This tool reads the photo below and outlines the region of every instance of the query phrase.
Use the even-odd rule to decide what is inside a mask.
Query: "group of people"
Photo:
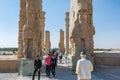
[[[52,76],[55,77],[55,68],[57,65],[57,54],[56,56],[55,52],[52,54],[47,54],[46,58],[45,59],[44,64],[46,68],[46,76],[49,77],[50,77],[50,73],[52,73]],[[34,80],[34,78],[37,71],[38,73],[38,80],[40,80],[40,74],[42,65],[42,61],[39,59],[39,55],[37,55],[34,61],[34,70],[32,80]]]
[[[90,60],[86,59],[86,53],[85,52],[81,52],[80,54],[80,58],[77,62],[76,69],[75,73],[77,74],[78,80],[91,80],[91,73],[93,70],[93,66]],[[45,64],[46,70],[46,76],[49,77],[50,77],[50,73],[51,71],[54,78],[55,76],[55,68],[57,65],[57,56],[54,54],[50,55],[52,54],[48,54],[46,58],[45,59],[44,66]],[[36,72],[38,72],[38,80],[40,80],[40,73],[42,65],[42,61],[40,60],[38,55],[37,55],[35,60],[34,63],[34,69],[35,67],[33,75],[32,80],[34,80],[34,75],[35,77]]]
[[[55,55],[54,54],[52,55],[48,54],[46,58],[45,59],[46,72],[46,76],[49,77],[50,77],[50,73],[51,71],[54,78],[55,76],[55,68],[57,65],[57,60]]]

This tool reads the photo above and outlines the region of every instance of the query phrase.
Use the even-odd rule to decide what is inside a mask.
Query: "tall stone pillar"
[[[18,51],[18,58],[23,58],[24,57],[23,54],[23,39],[22,41],[23,37],[22,34],[23,30],[23,27],[25,23],[26,17],[26,0],[20,0],[20,17],[19,26],[19,30],[18,35],[19,33],[18,42],[18,48],[19,46]]]
[[[45,45],[46,54],[49,54],[50,52],[51,43],[50,40],[50,32],[48,31],[46,31],[46,34]]]
[[[59,50],[63,55],[65,53],[64,40],[64,32],[61,28],[60,33],[60,39],[59,46]]]
[[[41,41],[41,35],[40,37],[41,30],[40,32],[41,28],[41,25],[42,21],[41,16],[42,18],[42,0],[26,0],[26,16],[25,23],[23,29],[22,36],[23,36],[22,40],[23,38],[23,44],[22,42],[23,46],[23,53],[25,58],[34,58],[36,54],[39,54],[39,47],[41,44],[40,39]]]
[[[34,55],[41,53],[42,55],[42,51],[44,43],[44,20],[45,22],[44,18],[45,12],[42,11],[42,0],[20,0],[20,17],[19,26],[19,30],[18,45],[19,45],[18,52],[18,57],[21,58],[23,57],[28,58],[33,58],[33,56],[36,56]]]
[[[42,18],[43,16],[42,20],[41,31],[42,35],[41,33],[42,36],[41,37],[42,49],[42,55],[44,52],[44,33],[45,21],[45,12],[42,12]]]
[[[73,65],[73,69],[75,69],[77,61],[80,57],[80,53],[81,51],[85,51],[88,59],[92,61],[93,59],[92,55],[94,54],[93,51],[93,44],[94,46],[93,35],[95,34],[95,30],[93,26],[92,13],[93,8],[92,7],[92,0],[71,0],[71,4],[70,17],[70,41],[71,45],[70,43],[71,53],[73,54],[72,59]]]
[[[18,58],[20,55],[20,58],[22,53],[22,58],[24,55],[24,58],[20,59],[19,62],[20,63],[19,66],[19,74],[24,76],[28,76],[29,74],[29,76],[33,74],[34,66],[33,68],[34,62],[35,61],[31,58],[35,58],[36,55],[39,54],[41,58],[42,56],[42,52],[40,54],[40,51],[42,51],[43,43],[44,35],[44,12],[42,10],[42,0],[20,0],[21,4],[20,2],[21,7],[20,14],[19,31],[19,46],[18,53],[19,51]]]
[[[45,21],[45,12],[43,10],[40,14],[40,33],[39,46],[39,54],[42,56],[44,52],[44,33]]]
[[[69,12],[66,12],[66,19],[65,17],[66,25],[66,50],[65,51],[67,52],[65,52],[67,56],[69,53]]]

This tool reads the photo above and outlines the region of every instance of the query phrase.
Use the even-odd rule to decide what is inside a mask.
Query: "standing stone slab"
[[[76,67],[77,60],[80,58],[80,53],[81,51],[85,51],[88,59],[93,60],[92,57],[93,59],[92,55],[94,55],[93,50],[94,45],[93,47],[94,42],[93,39],[93,35],[95,34],[95,30],[93,25],[92,14],[92,9],[93,11],[92,4],[92,0],[71,0],[70,16],[70,52],[72,56],[73,60],[72,58],[73,64],[73,69],[77,68]]]

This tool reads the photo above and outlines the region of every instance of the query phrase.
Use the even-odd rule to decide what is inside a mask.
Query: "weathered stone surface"
[[[45,23],[45,12],[42,12],[42,17],[43,15],[42,22],[43,25],[41,25],[41,30],[42,38],[41,36],[42,40],[41,38],[42,42],[41,40],[42,45],[41,43],[42,47],[41,50],[42,48],[42,53],[44,53],[44,33],[45,29],[44,31]]]
[[[30,59],[20,59],[19,62],[19,73],[17,74],[25,76],[29,76],[33,75],[34,67],[34,60]]]
[[[60,39],[59,46],[59,50],[63,55],[65,53],[64,40],[64,32],[61,28],[60,33]]]
[[[41,18],[40,23],[41,28],[40,26],[40,32],[39,45],[39,50],[38,50],[40,54],[40,56],[42,56],[44,52],[44,35],[45,31],[44,33],[45,29],[44,31],[45,23],[44,24],[45,20],[45,12],[43,10],[41,14],[43,16],[39,17]]]
[[[66,52],[65,52],[67,56],[69,53],[69,12],[66,12],[66,19],[65,17],[66,25]]]
[[[95,33],[94,26],[93,28],[92,13],[92,0],[71,0],[71,4],[70,17],[70,44],[71,42],[70,47],[70,52],[73,57],[73,69],[75,69],[77,60],[79,59],[79,56],[81,51],[85,51],[88,59],[92,60],[92,57],[91,57],[93,54],[93,36]]]
[[[0,73],[4,73],[13,72],[18,72],[18,60],[10,60],[6,59],[4,60],[0,60]]]
[[[21,4],[20,2],[20,14],[19,29],[19,42],[18,57],[20,58],[24,57],[25,58],[34,58],[35,55],[38,54],[42,55],[42,51],[44,43],[44,26],[45,16],[44,18],[45,12],[42,11],[42,0],[20,0]]]
[[[94,52],[95,56],[95,60],[94,58],[95,65],[96,65],[99,66],[97,65],[111,66],[120,66],[120,51],[116,52],[118,51],[102,51],[100,52],[96,51]]]
[[[48,31],[46,31],[46,34],[45,45],[46,54],[49,54],[50,52],[51,45],[50,38],[50,32]]]
[[[19,46],[18,51],[18,58],[22,58],[23,56],[23,39],[22,41],[23,36],[22,38],[23,27],[25,23],[26,15],[26,0],[20,0],[20,16],[19,27],[19,31],[18,35],[19,33],[18,42],[18,48]]]
[[[34,58],[34,57],[38,52],[38,48],[39,40],[38,42],[40,33],[39,20],[40,15],[39,12],[39,5],[36,3],[40,3],[38,1],[34,0],[35,1],[31,0],[26,0],[26,5],[27,3],[26,10],[26,22],[23,28],[23,53],[25,58]]]

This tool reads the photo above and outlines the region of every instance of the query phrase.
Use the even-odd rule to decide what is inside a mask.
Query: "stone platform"
[[[54,77],[53,78],[51,74],[51,78],[46,77],[46,76],[43,72],[41,75],[40,80],[77,80],[77,76],[72,72],[71,68],[68,68],[66,64],[58,64],[58,65],[56,69],[56,76]],[[0,73],[0,80],[32,80],[32,76],[22,76],[17,74],[19,73]],[[102,79],[98,77],[95,75],[94,74],[96,73],[93,73],[92,76],[92,80],[105,80],[103,79]],[[36,75],[35,80],[38,80],[38,76],[37,77]]]
[[[5,73],[10,72],[18,72],[18,62],[17,55],[0,55],[0,72],[7,72]]]
[[[120,66],[120,51],[103,51],[101,52],[95,52],[96,58],[95,56],[95,60],[94,60],[96,65],[100,65],[111,66]]]

